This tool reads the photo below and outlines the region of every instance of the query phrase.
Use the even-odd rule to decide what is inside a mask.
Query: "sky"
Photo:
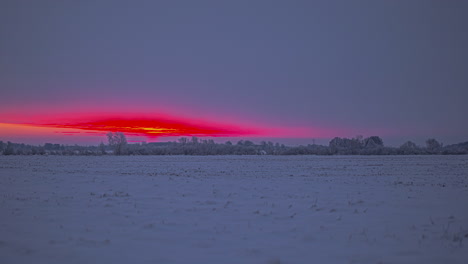
[[[163,141],[182,136],[212,137],[218,139],[241,138],[266,139],[294,144],[327,143],[332,137],[381,136],[387,145],[398,145],[409,139],[421,144],[425,139],[434,137],[447,144],[468,141],[467,103],[468,93],[468,1],[251,1],[104,1],[46,1],[2,0],[0,4],[0,140],[38,144],[48,142],[97,144],[105,139],[106,131],[124,131],[136,141]]]

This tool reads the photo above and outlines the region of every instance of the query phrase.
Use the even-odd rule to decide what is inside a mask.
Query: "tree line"
[[[453,155],[468,154],[468,142],[445,146],[434,138],[427,139],[424,146],[419,146],[412,141],[408,141],[398,147],[387,147],[379,136],[366,137],[358,136],[350,139],[335,137],[329,142],[328,146],[312,144],[297,146],[289,146],[264,140],[258,144],[248,140],[240,140],[235,143],[228,141],[224,143],[216,143],[211,139],[202,139],[195,137],[189,138],[183,137],[173,142],[139,143],[129,144],[124,134],[120,132],[108,132],[107,137],[107,144],[102,143],[96,146],[65,145],[48,143],[38,146],[0,141],[0,155],[430,155],[434,154],[445,155]]]

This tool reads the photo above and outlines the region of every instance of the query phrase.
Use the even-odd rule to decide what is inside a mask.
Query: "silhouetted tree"
[[[182,144],[186,144],[188,141],[189,140],[185,137],[182,137],[178,139],[178,142]]]
[[[106,151],[105,146],[103,142],[101,142],[99,146],[99,148],[100,154],[105,155],[106,153]]]
[[[432,138],[427,140],[426,141],[426,146],[427,150],[433,153],[438,151],[442,148],[442,144],[437,141],[436,139]]]
[[[372,137],[365,138],[363,142],[365,148],[369,148],[382,147],[384,146],[383,141],[380,137],[376,136],[370,136]]]
[[[13,155],[14,153],[13,145],[12,142],[8,141],[7,144],[6,148],[3,153],[5,155]]]
[[[243,142],[245,143],[242,145],[247,146],[252,146],[255,144],[251,141],[247,140]]]
[[[114,150],[114,154],[117,155],[121,155],[125,154],[125,148],[127,144],[127,140],[125,135],[121,132],[116,132],[114,133],[110,132],[107,134],[109,146],[111,146]]]

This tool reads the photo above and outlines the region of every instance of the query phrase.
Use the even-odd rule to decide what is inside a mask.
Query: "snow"
[[[0,156],[0,263],[278,263],[468,263],[468,156],[193,156],[112,156],[90,157],[44,156]]]

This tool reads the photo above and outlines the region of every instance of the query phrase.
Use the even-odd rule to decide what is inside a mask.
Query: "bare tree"
[[[412,141],[408,141],[406,142],[399,147],[402,149],[411,149],[409,150],[417,149],[417,145],[413,142]]]
[[[437,152],[438,151],[442,148],[443,144],[438,142],[436,139],[432,138],[426,140],[426,147],[429,151],[433,152]]]
[[[8,141],[5,149],[3,152],[4,155],[13,155],[14,153],[13,145],[12,142]]]
[[[103,142],[101,142],[99,146],[99,148],[100,154],[105,155],[106,153],[106,151],[105,146]]]
[[[364,147],[367,148],[383,147],[384,146],[383,141],[380,137],[376,136],[370,136],[372,137],[365,138],[363,142],[364,143]]]
[[[107,134],[109,146],[111,146],[114,150],[114,154],[117,155],[121,155],[125,154],[125,153],[127,142],[126,136],[121,132],[116,132],[114,133],[110,132]]]
[[[182,137],[178,139],[178,142],[181,144],[187,144],[188,142],[188,138],[184,137]]]

